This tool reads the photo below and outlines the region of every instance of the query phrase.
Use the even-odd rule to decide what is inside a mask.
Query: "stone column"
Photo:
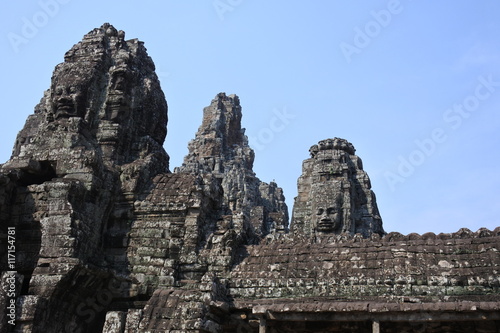
[[[378,320],[374,320],[372,323],[372,333],[380,333],[380,322]]]
[[[259,322],[259,333],[268,333],[266,320],[265,316],[261,316]]]

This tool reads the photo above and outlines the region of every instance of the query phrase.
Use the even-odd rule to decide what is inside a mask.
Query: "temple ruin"
[[[403,234],[385,231],[368,176],[350,141],[333,137],[313,144],[304,163],[290,221],[283,191],[275,182],[263,183],[253,171],[254,153],[241,126],[242,108],[238,96],[219,93],[203,111],[202,123],[188,147],[189,151],[182,165],[170,172],[169,157],[163,146],[167,131],[167,104],[152,62],[141,40],[125,40],[125,33],[106,23],[88,33],[64,55],[64,62],[55,67],[51,84],[15,141],[12,157],[0,167],[0,280],[0,332],[77,333],[195,332],[216,333],[368,332],[373,333],[436,332],[500,332],[500,229],[459,230],[449,234]],[[16,265],[10,263],[6,244],[13,229],[16,236]]]

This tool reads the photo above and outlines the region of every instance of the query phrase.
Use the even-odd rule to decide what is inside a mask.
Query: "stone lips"
[[[181,167],[168,171],[168,154],[161,148],[166,135],[167,104],[145,47],[139,40],[125,40],[124,33],[107,24],[90,32],[65,55],[65,62],[56,67],[50,87],[18,136],[11,159],[0,168],[0,237],[5,240],[7,227],[16,228],[16,282],[7,281],[6,247],[0,247],[1,269],[0,307],[5,309],[9,299],[4,291],[15,284],[16,304],[16,330],[26,332],[255,332],[259,329],[273,332],[366,331],[379,325],[387,332],[411,331],[414,327],[431,332],[498,332],[500,231],[482,229],[475,233],[463,228],[455,234],[385,234],[368,176],[352,144],[341,138],[323,140],[310,148],[311,158],[305,159],[293,210],[292,232],[288,232],[288,215],[283,192],[275,182],[263,183],[253,172],[254,153],[241,126],[242,110],[238,96],[219,93],[203,112],[203,119]],[[0,333],[8,332],[5,313],[0,311]]]

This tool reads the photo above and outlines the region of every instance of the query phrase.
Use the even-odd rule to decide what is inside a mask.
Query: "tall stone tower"
[[[376,203],[375,195],[371,190],[370,180],[363,168],[361,159],[356,155],[354,145],[343,139],[335,138],[320,141],[310,148],[310,158],[303,162],[303,171],[298,180],[298,195],[295,199],[292,218],[292,232],[296,234],[304,233],[309,235],[322,234],[346,234],[353,235],[360,232],[365,238],[373,233],[384,234],[381,218]]]
[[[135,274],[137,265],[133,263],[134,240],[130,241],[134,214],[134,202],[145,197],[144,192],[150,189],[155,175],[168,173],[169,157],[163,148],[167,122],[167,104],[155,71],[155,67],[142,42],[136,39],[125,40],[125,33],[106,23],[87,34],[65,54],[63,62],[56,66],[48,89],[17,137],[11,159],[0,167],[0,237],[7,226],[17,229],[17,295],[22,312],[27,314],[18,324],[20,330],[38,332],[68,332],[70,323],[93,330],[91,322],[76,312],[77,302],[73,304],[65,298],[76,299],[99,290],[99,286],[113,275]],[[79,276],[87,282],[70,286],[66,284],[70,276]],[[64,308],[65,316],[60,316],[57,307]],[[130,284],[119,293],[127,294]],[[93,317],[104,315],[94,310]]]
[[[188,145],[189,153],[184,159],[184,164],[175,171],[178,172],[186,172],[199,175],[212,174],[220,183],[223,192],[225,213],[234,215],[241,214],[244,219],[240,223],[236,223],[236,227],[248,237],[258,239],[271,232],[288,232],[288,211],[282,189],[275,182],[267,183],[261,181],[253,172],[254,152],[248,143],[248,139],[245,134],[245,129],[241,127],[242,109],[238,96],[219,93],[203,111],[203,120],[194,138]]]

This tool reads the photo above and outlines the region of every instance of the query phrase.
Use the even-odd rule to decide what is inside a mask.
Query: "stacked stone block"
[[[388,301],[408,299],[417,302],[456,301],[467,299],[474,300],[481,296],[483,300],[499,301],[500,281],[499,276],[494,273],[500,266],[500,259],[498,255],[500,230],[498,228],[493,231],[483,229],[475,233],[465,230],[452,234],[403,235],[395,233],[391,233],[384,237],[375,235],[368,239],[343,240],[333,236],[320,238],[314,242],[306,239],[289,239],[248,247],[249,256],[231,272],[231,293],[235,299],[298,298],[314,297],[348,301],[377,299],[382,297]]]

